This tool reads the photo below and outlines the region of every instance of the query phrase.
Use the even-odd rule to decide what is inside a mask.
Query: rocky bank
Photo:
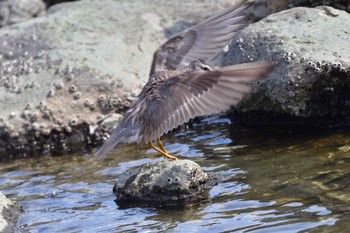
[[[40,153],[60,153],[74,150],[75,146],[81,147],[82,143],[99,143],[108,137],[108,133],[115,125],[124,110],[128,108],[147,79],[154,50],[169,36],[202,19],[206,16],[205,12],[217,11],[232,3],[228,1],[213,5],[209,0],[199,4],[192,2],[178,5],[172,2],[153,1],[152,4],[139,4],[139,1],[105,1],[88,0],[76,2],[59,4],[51,7],[45,15],[28,21],[2,28],[0,32],[0,91],[2,111],[0,113],[0,154],[13,156]],[[196,5],[196,12],[189,11]],[[183,23],[182,19],[189,20]]]
[[[181,3],[159,0],[143,3],[139,1],[87,0],[54,5],[47,12],[41,0],[19,1],[0,1],[0,89],[0,155],[2,159],[45,153],[67,153],[86,145],[97,145],[107,138],[125,110],[130,106],[147,79],[153,53],[167,38],[220,10],[232,4],[231,0],[213,4],[210,0]],[[268,123],[285,116],[297,119],[317,120],[323,124],[331,119],[333,124],[346,124],[350,114],[350,73],[349,38],[350,18],[348,1],[335,1],[333,5],[339,9],[328,7],[306,8],[299,7],[273,14],[245,28],[230,44],[227,51],[221,53],[212,63],[221,66],[259,60],[274,60],[278,63],[274,71],[265,79],[255,85],[256,91],[235,110],[256,123],[256,119],[263,115]],[[188,160],[170,161],[163,160],[120,176],[114,190],[120,201],[138,201],[162,199],[167,202],[175,199],[185,202],[205,192],[208,176]],[[8,209],[13,204],[0,194],[0,212],[7,214],[4,218],[0,216],[0,231],[10,232],[14,230],[17,212]],[[268,13],[276,12],[291,6],[297,6],[300,1],[267,1],[268,5],[260,1],[251,12],[257,12],[257,18],[263,18]],[[20,3],[32,4],[29,9]],[[163,184],[162,189],[153,184]],[[58,1],[46,1],[47,5]],[[313,1],[308,6],[315,6]]]
[[[1,28],[0,33],[0,98],[2,110],[0,114],[0,154],[5,158],[46,153],[65,153],[76,150],[81,150],[82,145],[98,145],[107,137],[126,109],[130,106],[147,79],[154,50],[169,37],[218,11],[232,4],[232,1],[221,1],[215,4],[211,1],[178,3],[160,0],[142,4],[138,1],[86,0],[54,5],[46,13],[28,21]],[[328,7],[295,8],[274,14],[244,29],[232,42],[227,52],[220,54],[214,61],[219,66],[258,60],[273,60],[278,62],[276,69],[263,81],[256,85],[256,92],[244,101],[238,109],[242,113],[251,113],[255,116],[265,113],[268,120],[271,115],[280,114],[300,118],[323,118],[348,117],[349,90],[349,78],[348,31],[350,19],[348,12]],[[283,4],[273,9],[284,8]]]

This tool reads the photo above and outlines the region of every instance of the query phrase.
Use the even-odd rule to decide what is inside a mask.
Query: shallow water
[[[350,232],[350,170],[348,164],[350,160],[350,136],[345,132],[328,132],[300,127],[289,127],[275,129],[266,127],[258,128],[238,128],[226,118],[212,117],[196,123],[191,128],[179,130],[164,137],[165,146],[172,154],[196,161],[208,172],[221,176],[223,180],[210,191],[209,199],[204,202],[177,208],[138,207],[122,209],[114,202],[115,198],[112,193],[112,187],[119,174],[127,170],[161,158],[150,150],[134,145],[123,146],[100,161],[93,160],[92,153],[69,155],[57,157],[49,156],[16,160],[0,164],[0,190],[11,199],[22,205],[24,212],[18,223],[18,230],[29,232],[210,232]]]

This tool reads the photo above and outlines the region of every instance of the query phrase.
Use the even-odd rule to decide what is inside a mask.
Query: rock
[[[43,14],[45,12],[46,8],[45,3],[41,0],[0,0],[0,27],[1,27],[25,21]]]
[[[83,141],[99,144],[111,129],[97,126],[106,115],[124,112],[132,103],[131,99],[140,89],[147,80],[154,51],[166,40],[165,35],[170,36],[187,26],[200,21],[214,12],[231,5],[233,1],[229,0],[214,4],[209,0],[199,2],[193,1],[180,4],[176,2],[160,0],[145,3],[137,1],[87,0],[58,4],[50,8],[45,16],[0,29],[0,102],[2,109],[0,113],[0,154],[22,155],[47,153],[59,151],[65,153],[73,150],[68,145],[72,140],[68,137],[81,133]]]
[[[122,206],[139,204],[144,205],[175,205],[198,201],[207,198],[207,192],[214,183],[214,178],[204,172],[198,164],[189,160],[177,160],[173,161],[165,159],[161,159],[151,164],[146,164],[135,170],[127,171],[120,175],[113,189],[113,191],[117,197],[117,203]]]
[[[252,97],[243,102],[237,110],[246,113],[251,113],[256,116],[263,112],[272,116],[277,114],[301,118],[334,119],[339,117],[350,118],[350,69],[349,42],[350,14],[330,7],[318,7],[316,8],[294,8],[271,15],[264,19],[243,29],[231,43],[227,52],[219,55],[216,62],[225,65],[260,60],[274,60],[279,62],[276,68],[267,78],[258,83],[256,90]],[[270,117],[270,123],[276,119]]]
[[[7,233],[13,232],[17,232],[16,229],[16,224],[19,214],[19,208],[16,207],[13,202],[6,198],[7,197],[0,192],[0,232]]]
[[[270,14],[278,12],[282,10],[284,10],[288,8],[288,0],[281,0],[277,1],[273,0],[267,0],[268,9],[268,13]]]

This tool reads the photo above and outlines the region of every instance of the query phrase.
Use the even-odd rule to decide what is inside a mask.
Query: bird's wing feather
[[[201,23],[194,26],[175,36],[162,45],[158,49],[154,54],[153,62],[151,67],[150,76],[152,76],[155,72],[163,70],[173,70],[180,69],[188,65],[192,60],[201,59],[205,61],[213,57],[225,47],[237,32],[245,26],[249,17],[245,12],[245,10],[250,4],[246,0],[242,0],[230,8],[222,12],[220,12]]]
[[[269,62],[256,62],[224,67],[215,71],[200,72],[191,76],[187,75],[181,75],[169,78],[163,82],[159,89],[159,96],[156,98],[146,97],[145,101],[148,101],[147,107],[142,114],[145,114],[139,118],[143,119],[140,134],[144,142],[152,141],[171,130],[195,117],[200,116],[218,113],[225,110],[238,103],[248,94],[253,90],[249,83],[260,78],[272,69],[273,64]]]
[[[110,136],[99,149],[95,154],[95,158],[98,159],[102,158],[104,156],[116,146],[120,143],[128,142],[132,142],[134,138],[136,140],[138,140],[140,128],[138,124],[134,122],[135,116],[134,118],[133,113],[137,112],[139,110],[135,110],[132,108],[131,110],[127,112],[121,121],[114,130]]]

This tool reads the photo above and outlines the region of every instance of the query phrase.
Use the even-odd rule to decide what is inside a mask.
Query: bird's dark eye
[[[205,66],[202,67],[204,71],[209,71],[210,70],[209,67]]]

